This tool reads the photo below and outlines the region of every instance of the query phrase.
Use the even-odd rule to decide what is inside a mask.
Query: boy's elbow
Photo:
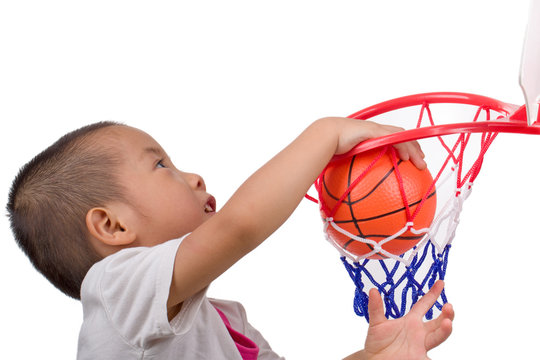
[[[248,252],[252,250],[270,234],[267,235],[263,233],[264,226],[261,226],[261,221],[265,221],[258,217],[254,211],[250,210],[250,206],[245,206],[231,211],[225,211],[221,220],[222,222],[221,226],[228,237],[233,238],[239,249],[243,249],[244,252]]]

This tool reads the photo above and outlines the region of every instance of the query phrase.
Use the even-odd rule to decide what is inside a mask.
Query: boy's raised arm
[[[205,287],[237,261],[256,247],[270,235],[290,216],[312,184],[334,154],[345,153],[361,141],[395,132],[400,128],[380,125],[372,122],[355,120],[344,118],[324,118],[313,123],[289,145],[246,180],[219,212],[192,232],[181,244],[177,253],[168,304],[168,309],[182,302]],[[420,168],[425,167],[422,153],[417,143],[413,142],[396,145],[399,155],[404,160],[410,159]]]

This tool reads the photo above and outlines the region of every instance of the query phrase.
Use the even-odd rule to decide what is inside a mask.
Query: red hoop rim
[[[413,140],[459,133],[480,133],[493,132],[529,134],[540,135],[540,122],[536,121],[533,125],[527,125],[526,109],[525,105],[519,106],[503,102],[489,97],[467,93],[451,92],[432,92],[405,96],[379,103],[359,111],[348,117],[353,119],[366,120],[381,114],[407,107],[440,103],[473,105],[500,113],[501,117],[491,121],[480,121],[438,125],[424,127],[407,130],[385,136],[364,141],[345,154],[334,156],[333,161],[348,157],[376,148]]]

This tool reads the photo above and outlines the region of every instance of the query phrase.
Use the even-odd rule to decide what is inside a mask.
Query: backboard
[[[523,48],[520,75],[520,85],[524,94],[527,110],[527,120],[529,125],[532,125],[535,121],[539,121],[540,85],[540,0],[531,0],[529,11],[529,15]]]

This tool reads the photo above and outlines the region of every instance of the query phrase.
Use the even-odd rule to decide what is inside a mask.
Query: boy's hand
[[[369,311],[370,323],[363,354],[365,359],[383,360],[398,359],[424,360],[428,359],[427,352],[445,341],[450,335],[452,331],[452,321],[454,317],[454,312],[450,304],[445,304],[438,318],[427,322],[422,321],[424,314],[428,311],[438,298],[444,286],[444,282],[439,280],[434,285],[431,290],[418,301],[407,315],[399,319],[393,320],[387,320],[384,314],[381,296],[375,288],[370,291]]]
[[[337,124],[338,138],[338,143],[335,154],[343,154],[349,151],[359,143],[368,139],[380,137],[404,130],[403,128],[387,125],[383,125],[370,121],[345,118],[326,118]],[[419,169],[423,171],[427,166],[424,160],[425,155],[422,151],[417,141],[410,141],[397,144],[393,146],[397,151],[400,158],[405,161],[409,160]]]

